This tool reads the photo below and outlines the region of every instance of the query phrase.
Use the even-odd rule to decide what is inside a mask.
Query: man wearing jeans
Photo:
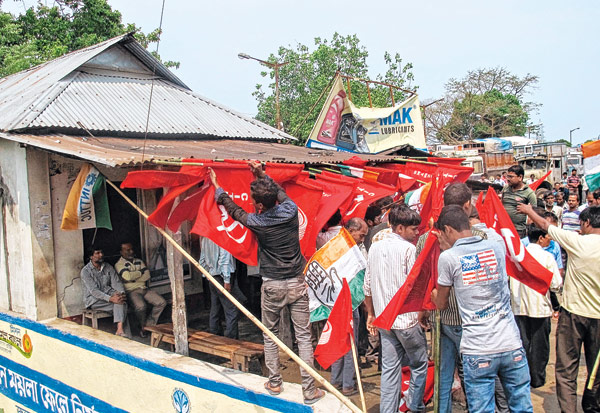
[[[440,232],[440,244],[450,247],[441,253],[438,263],[438,288],[432,291],[432,300],[440,310],[447,307],[451,287],[453,287],[461,317],[463,330],[460,347],[463,360],[464,378],[470,413],[494,413],[494,400],[495,378],[499,376],[505,391],[510,411],[521,412],[533,412],[530,394],[530,379],[528,366],[516,323],[511,308],[504,252],[496,242],[485,240],[472,234],[468,217],[460,206],[453,205],[444,207],[436,225]]]
[[[373,244],[370,248],[364,282],[365,302],[367,309],[367,327],[372,335],[378,333],[372,322],[382,313],[396,293],[404,283],[415,261],[415,247],[412,243],[417,239],[420,216],[406,205],[394,205],[389,212],[389,222],[393,232],[385,234],[381,240]],[[394,413],[398,411],[399,403],[399,391],[401,387],[402,365],[404,361],[412,369],[406,405],[411,412],[420,412],[425,410],[423,399],[425,388],[428,363],[426,338],[423,330],[418,321],[418,312],[412,312],[398,315],[390,331],[380,329],[382,360],[380,413]]]
[[[258,257],[261,273],[263,277],[261,306],[263,324],[275,334],[279,333],[278,328],[281,312],[285,307],[289,309],[299,350],[299,355],[308,365],[313,366],[313,351],[310,332],[308,295],[303,273],[306,261],[301,252],[299,238],[298,208],[281,187],[265,174],[259,162],[251,162],[249,165],[256,178],[251,184],[251,198],[257,213],[248,213],[234,203],[224,190],[219,186],[214,171],[209,168],[210,178],[216,189],[215,198],[218,204],[222,204],[230,216],[251,230],[256,235],[259,246]],[[265,362],[269,371],[269,379],[265,384],[265,389],[272,395],[279,395],[283,390],[283,382],[280,371],[279,347],[266,335],[264,335]],[[324,397],[326,392],[316,388],[314,379],[304,370],[300,369],[305,404],[312,404]]]
[[[556,334],[556,361],[555,368],[557,397],[562,413],[577,413],[577,379],[583,345],[588,376],[582,399],[582,410],[586,413],[600,413],[600,374],[596,378],[591,389],[587,388],[594,363],[600,351],[600,277],[598,271],[600,263],[600,207],[595,206],[587,208],[579,214],[581,234],[559,228],[538,215],[532,208],[526,205],[518,207],[519,212],[526,214],[536,225],[545,230],[569,255],[564,283],[563,299]]]

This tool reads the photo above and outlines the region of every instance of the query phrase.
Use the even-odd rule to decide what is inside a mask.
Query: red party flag
[[[504,238],[507,249],[507,253],[506,266],[507,274],[541,294],[545,295],[549,288],[553,274],[532,257],[522,243],[508,214],[502,204],[500,199],[494,190],[490,188],[487,192],[486,198],[483,204],[484,214],[480,218],[485,222],[488,227],[493,229]]]
[[[318,233],[321,228],[315,225],[315,219],[319,212],[319,207],[323,193],[321,186],[309,181],[297,180],[286,182],[283,187],[287,194],[294,202],[298,208],[299,234],[301,250],[304,256],[309,258],[313,255],[316,249],[316,238]]]
[[[404,283],[397,292],[381,314],[377,317],[373,323],[375,326],[386,330],[390,330],[397,316],[409,312],[420,311],[426,309],[430,310],[435,308],[430,299],[431,292],[437,284],[437,264],[440,253],[440,247],[435,233],[430,232],[423,248],[407,277]]]
[[[551,174],[552,170],[549,170],[545,175],[531,184],[529,184],[529,188],[533,190],[534,191],[536,191],[541,184],[543,182],[544,182],[547,177]]]
[[[252,231],[239,222],[230,217],[224,207],[217,204],[214,198],[215,192],[214,186],[210,185],[201,200],[198,209],[198,214],[191,232],[208,238],[229,252],[236,258],[248,265],[257,266],[257,257],[258,245],[257,240]]]
[[[330,314],[314,352],[314,357],[323,368],[327,369],[336,361],[347,353],[351,348],[351,338],[353,333],[352,318],[352,300],[349,286],[347,281],[344,277],[342,288],[334,304]]]
[[[364,218],[367,209],[370,204],[378,200],[387,196],[393,196],[397,190],[394,187],[376,182],[362,180],[358,180],[354,188],[352,202],[345,213],[343,213],[343,221],[346,222],[354,217]]]

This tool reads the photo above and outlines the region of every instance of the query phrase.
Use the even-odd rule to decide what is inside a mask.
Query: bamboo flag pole
[[[354,413],[361,413],[360,409],[312,368],[290,349],[273,333],[265,326],[248,310],[240,303],[219,283],[182,247],[165,231],[161,228],[155,227],[159,233],[210,281],[214,285],[216,289],[226,297],[267,336],[272,340],[291,358],[302,368],[308,372],[318,383],[324,387],[337,398]],[[142,216],[147,220],[149,216],[140,208],[110,180],[106,179],[106,182],[121,196]]]
[[[350,334],[351,346],[351,350],[352,352],[354,365],[356,373],[357,382],[360,395],[363,413],[367,413],[365,399],[364,394],[361,377],[360,378],[360,373],[358,361],[358,354],[356,349],[356,345],[354,339],[354,334],[352,333]],[[358,326],[355,327],[358,328]]]
[[[439,413],[440,409],[440,393],[439,395],[440,387],[440,364],[441,356],[440,352],[441,346],[441,325],[440,310],[435,310],[434,333],[433,353],[434,365],[434,396],[433,394],[434,402],[434,413]]]
[[[595,363],[589,378],[589,382],[587,386],[587,390],[592,390],[593,387],[595,382],[596,376],[600,363],[600,351],[599,351],[596,358]]]

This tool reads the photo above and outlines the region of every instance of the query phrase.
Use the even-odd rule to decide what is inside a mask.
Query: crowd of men
[[[345,226],[364,253],[367,261],[364,283],[365,301],[361,310],[370,337],[365,342],[366,359],[373,362],[382,361],[380,412],[397,412],[400,404],[402,366],[411,367],[410,385],[404,403],[409,412],[423,412],[428,359],[425,330],[429,328],[431,314],[426,311],[399,314],[389,331],[374,327],[373,322],[383,311],[405,281],[428,238],[435,233],[442,251],[439,257],[437,287],[430,295],[439,311],[441,327],[440,412],[452,412],[451,392],[456,370],[465,389],[469,412],[532,412],[531,389],[545,385],[550,351],[550,332],[553,316],[558,318],[556,341],[556,390],[561,412],[577,412],[577,375],[583,346],[588,375],[600,349],[600,190],[589,194],[585,204],[580,205],[576,172],[550,190],[536,194],[525,181],[522,167],[515,165],[495,178],[502,182],[501,201],[529,253],[553,275],[548,294],[543,295],[509,277],[506,268],[506,248],[503,238],[480,221],[472,202],[472,192],[466,184],[453,183],[444,192],[444,207],[433,229],[419,237],[420,215],[406,205],[386,199],[370,206],[364,218],[354,218],[344,224],[336,213],[319,236],[317,246],[322,247]],[[298,208],[279,185],[263,172],[260,163],[249,163],[255,178],[250,187],[255,213],[248,213],[236,204],[220,186],[213,171],[209,169],[210,179],[215,188],[215,199],[231,217],[253,231],[259,243],[262,324],[278,335],[282,311],[288,309],[299,355],[308,365],[313,366],[313,340],[311,333],[308,296],[303,274],[306,262],[301,252],[298,231]],[[126,301],[132,302],[141,325],[155,323],[164,308],[164,299],[145,287],[149,272],[142,261],[134,257],[130,243],[122,245],[117,270],[103,263],[102,250],[89,251],[90,262],[82,271],[85,307],[112,310],[119,335],[129,334],[126,324]],[[230,292],[234,287],[230,277],[235,268],[235,259],[209,240],[202,240],[201,264]],[[265,360],[269,376],[263,387],[270,395],[279,395],[283,390],[278,346],[264,334]],[[224,308],[226,322],[225,335],[236,339],[239,312],[214,290],[209,330],[219,334],[218,304]],[[349,396],[357,391],[350,352],[332,366],[331,382]],[[306,371],[300,369],[304,402],[312,405],[325,395]],[[582,406],[584,412],[600,412],[600,377],[583,393]],[[353,326],[359,326],[360,312],[355,310]],[[146,302],[153,306],[150,318],[146,318]]]

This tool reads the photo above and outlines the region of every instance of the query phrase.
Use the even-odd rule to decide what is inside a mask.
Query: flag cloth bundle
[[[309,287],[308,289],[310,317],[311,322],[322,320],[327,318],[342,288],[343,280],[348,282],[352,298],[352,309],[357,308],[364,299],[363,285],[366,262],[364,256],[352,237],[346,229],[342,228],[339,234],[330,240],[312,256],[305,269],[305,280]]]
[[[581,146],[582,149],[585,179],[585,180],[590,192],[600,188],[600,140],[586,143]]]
[[[536,191],[540,185],[544,182],[547,177],[551,174],[552,170],[549,170],[545,175],[531,184],[529,184],[529,188],[533,190],[534,191]]]
[[[440,253],[440,247],[436,235],[432,232],[430,232],[423,248],[402,286],[390,301],[382,313],[377,317],[373,323],[375,326],[386,330],[390,330],[397,316],[409,312],[420,311],[425,309],[430,310],[435,308],[430,299],[431,290],[437,285],[437,263]]]
[[[512,277],[541,294],[545,295],[549,288],[553,273],[547,269],[535,259],[523,245],[509,216],[495,191],[490,188],[487,192],[485,200],[479,212],[481,220],[503,237],[507,248],[506,270],[508,275]]]
[[[61,229],[66,230],[72,230],[94,228],[105,228],[112,231],[106,187],[106,181],[104,176],[93,166],[86,163],[82,167],[69,193],[63,214]]]
[[[329,316],[314,352],[314,357],[321,366],[326,369],[343,356],[351,349],[351,337],[353,336],[352,315],[352,302],[350,290],[348,283],[344,278],[342,287]]]

